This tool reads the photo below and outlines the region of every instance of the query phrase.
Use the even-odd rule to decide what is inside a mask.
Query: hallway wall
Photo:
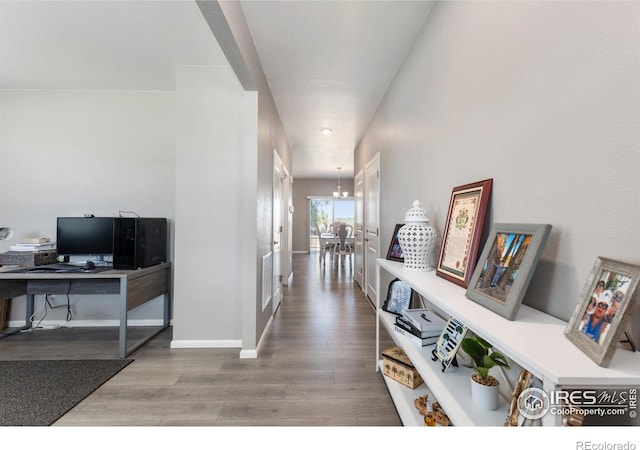
[[[437,2],[356,150],[356,172],[376,151],[381,153],[381,243],[388,244],[395,224],[401,222],[412,201],[418,198],[427,210],[441,240],[452,187],[492,177],[495,183],[489,212],[492,223],[550,223],[554,227],[523,303],[564,319],[571,317],[597,255],[640,264],[640,217],[637,198],[640,133],[640,4],[631,2]]]

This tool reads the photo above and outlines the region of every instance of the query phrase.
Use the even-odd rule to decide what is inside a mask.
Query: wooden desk
[[[170,312],[170,262],[136,270],[109,270],[93,273],[22,273],[0,272],[0,300],[26,295],[26,304],[25,325],[16,330],[4,333],[5,337],[31,327],[30,318],[34,311],[34,295],[55,294],[69,295],[108,294],[117,295],[120,310],[119,339],[119,357],[124,358],[169,326]],[[161,327],[131,346],[127,347],[127,328],[128,312],[141,305],[159,296],[163,296],[163,323]]]

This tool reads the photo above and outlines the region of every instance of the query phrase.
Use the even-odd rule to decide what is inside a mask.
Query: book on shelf
[[[415,335],[408,330],[397,324],[394,324],[394,331],[398,334],[405,337],[411,341],[415,345],[422,347],[436,343],[439,337],[439,333],[438,335],[423,337]]]
[[[422,331],[414,326],[413,323],[408,320],[402,316],[396,316],[395,324],[417,336],[423,338],[432,336],[438,332],[433,331],[425,330],[427,331]]]
[[[422,332],[441,333],[445,326],[446,322],[432,311],[425,308],[419,308],[417,309],[407,309],[403,310],[402,317],[407,321],[411,323],[411,325]]]

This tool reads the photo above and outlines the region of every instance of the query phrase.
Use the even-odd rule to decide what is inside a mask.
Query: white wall
[[[143,217],[167,217],[173,228],[174,187],[175,95],[171,92],[141,92],[54,90],[0,90],[0,155],[2,171],[0,189],[3,194],[0,203],[0,226],[11,226],[16,233],[10,241],[0,241],[0,252],[9,251],[9,246],[31,236],[46,236],[55,240],[57,216],[79,216],[90,213],[100,216],[117,216],[120,210],[136,212]],[[119,320],[118,308],[112,296],[70,296],[75,325],[96,320]],[[162,319],[161,302],[157,301],[138,309],[131,318]],[[17,299],[12,304],[10,320],[24,320],[24,301]],[[65,307],[48,312],[47,320],[64,321],[66,314]],[[66,303],[66,298],[57,297],[57,301]],[[37,306],[41,306],[41,298],[36,296]]]
[[[640,203],[637,197],[640,138],[640,5],[636,2],[437,2],[356,151],[356,172],[377,152],[381,152],[381,243],[388,243],[395,223],[399,223],[414,199],[420,199],[441,236],[452,187],[488,178],[495,178],[490,213],[492,222],[552,223],[553,229],[524,302],[564,319],[569,319],[597,256],[604,256],[636,264],[640,263]]]
[[[244,193],[243,172],[244,92],[230,67],[218,66],[178,66],[176,91],[177,107],[176,179],[176,235],[174,309],[173,346],[241,346],[242,243],[243,239],[241,208]]]
[[[256,207],[251,214],[246,210],[244,226],[251,226],[249,221],[253,221],[257,233],[243,237],[256,245],[257,250],[252,261],[246,260],[244,268],[255,267],[257,275],[256,280],[245,278],[245,290],[247,303],[244,307],[243,346],[241,357],[251,357],[256,355],[264,339],[273,315],[271,306],[262,310],[262,296],[261,289],[254,289],[254,299],[249,299],[249,286],[262,286],[261,262],[263,256],[272,251],[273,235],[273,151],[277,152],[287,170],[291,174],[292,160],[292,153],[251,36],[240,2],[222,2],[200,2],[199,6],[208,22],[213,25],[214,34],[220,35],[219,40],[227,55],[232,55],[230,63],[247,91],[245,95],[247,116],[245,126],[253,129],[244,134],[247,139],[246,145],[250,145],[255,151],[245,166],[245,183],[251,183],[254,195],[245,197],[247,209],[254,202]],[[254,109],[257,114],[257,123],[249,116]],[[249,156],[250,148],[245,148],[245,155]],[[249,139],[256,139],[256,146],[252,143]],[[255,178],[251,179],[251,170]],[[228,28],[229,34],[223,33]]]

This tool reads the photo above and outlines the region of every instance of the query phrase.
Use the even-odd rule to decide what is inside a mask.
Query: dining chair
[[[326,258],[326,254],[332,252],[332,247],[333,239],[328,239],[324,238],[322,233],[318,224],[316,222],[315,226],[318,238],[319,244],[319,263],[324,265]]]
[[[351,267],[352,265],[352,248],[350,242],[348,241],[349,233],[349,225],[345,224],[341,224],[338,229],[337,234],[337,241],[334,245],[333,250],[333,258],[334,266],[338,265],[339,260],[345,260],[348,256]]]

